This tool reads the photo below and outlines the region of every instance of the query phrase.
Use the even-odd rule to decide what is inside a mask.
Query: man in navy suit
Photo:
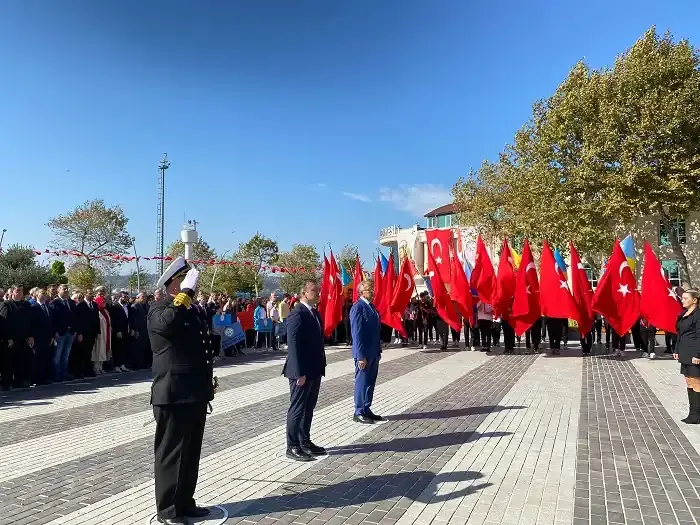
[[[350,313],[350,322],[352,338],[352,353],[355,363],[355,374],[354,397],[355,404],[354,421],[365,424],[372,424],[376,421],[383,421],[382,417],[373,413],[371,409],[381,353],[381,322],[379,314],[372,302],[373,290],[370,281],[363,281],[358,285],[359,299],[352,307]]]
[[[287,319],[287,331],[288,353],[282,374],[289,380],[290,390],[290,405],[287,416],[287,444],[286,457],[298,461],[312,461],[314,456],[326,455],[325,449],[314,444],[311,440],[310,433],[313,414],[318,398],[322,376],[325,376],[326,359],[324,344],[323,328],[319,314],[314,307],[318,301],[318,285],[313,281],[308,281],[301,291],[299,305],[291,311]]]

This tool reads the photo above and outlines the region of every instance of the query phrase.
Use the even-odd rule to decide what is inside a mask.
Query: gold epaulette
[[[173,303],[175,306],[179,306],[183,305],[187,308],[189,308],[191,304],[191,299],[188,294],[182,293],[180,293],[174,298]]]

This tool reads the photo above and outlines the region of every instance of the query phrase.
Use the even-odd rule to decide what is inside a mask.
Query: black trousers
[[[493,321],[492,326],[492,344],[496,346],[500,346],[500,339],[501,335],[502,323],[498,321]]]
[[[0,346],[0,374],[3,388],[19,387],[26,383],[31,382],[34,357],[33,351],[23,342],[13,341],[13,347],[8,347],[6,343]]]
[[[673,353],[675,350],[677,339],[677,334],[670,333],[666,332],[668,333],[665,333],[665,337],[666,353]]]
[[[193,496],[196,488],[207,409],[207,403],[184,403],[168,405],[153,406],[156,428],[154,448],[155,454],[155,490],[157,511],[159,518],[173,518],[183,516],[185,511],[195,505]]]
[[[642,350],[643,340],[642,341],[641,326],[639,320],[632,326],[631,332],[632,334],[632,340],[636,351]]]
[[[491,345],[491,340],[493,328],[493,321],[486,319],[478,319],[478,328],[480,333],[481,339],[481,347],[485,350],[490,349]]]
[[[505,350],[512,351],[515,347],[515,334],[514,329],[509,322],[504,320],[501,324],[503,332],[504,340],[504,346]]]
[[[526,348],[529,349],[533,346],[535,350],[538,350],[542,339],[542,318],[539,318],[526,332]]]
[[[641,328],[642,347],[641,348],[642,352],[653,353],[655,352],[656,342],[656,328],[652,326],[644,328]]]
[[[600,344],[602,340],[602,330],[603,322],[601,318],[597,318],[594,322],[594,326],[595,336],[596,334],[595,343]]]
[[[290,404],[287,415],[287,447],[295,447],[309,445],[311,441],[310,433],[313,416],[313,412],[317,404],[321,382],[321,377],[311,379],[307,378],[303,386],[298,386],[295,379],[289,379],[290,391]]]
[[[428,340],[427,339],[427,325],[422,322],[423,321],[418,321],[417,323],[418,337],[418,341],[419,345],[424,346],[422,345],[427,345]]]
[[[52,355],[54,346],[46,342],[40,342],[35,340],[36,343],[34,351],[32,372],[33,382],[36,384],[47,384],[53,377],[53,372]]]
[[[450,327],[445,321],[441,319],[436,319],[436,328],[437,338],[441,344],[441,349],[447,349],[448,341],[448,336]]]
[[[547,318],[546,326],[549,337],[549,345],[550,349],[555,350],[559,350],[561,346],[561,343],[563,331],[563,326],[562,319],[556,318]]]
[[[593,345],[593,329],[587,333],[581,334],[580,339],[580,343],[582,348],[582,352],[586,354],[590,353]]]
[[[626,334],[621,336],[611,327],[610,328],[612,335],[612,344],[613,350],[625,351],[626,345]]]

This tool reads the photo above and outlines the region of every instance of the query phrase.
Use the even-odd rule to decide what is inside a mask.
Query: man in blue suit
[[[381,354],[381,322],[379,314],[372,302],[373,293],[372,284],[368,281],[363,281],[358,285],[359,299],[352,307],[350,313],[350,322],[352,338],[352,352],[355,363],[354,399],[355,403],[354,421],[359,423],[371,424],[384,419],[373,413],[371,407]]]
[[[322,376],[325,376],[326,359],[324,344],[323,328],[320,316],[315,307],[318,301],[318,285],[313,281],[307,281],[300,293],[300,304],[291,311],[287,319],[287,336],[288,352],[282,375],[289,379],[290,393],[290,405],[287,416],[287,444],[286,457],[298,461],[312,461],[315,456],[326,455],[326,450],[311,441],[310,433],[313,414],[318,398]]]

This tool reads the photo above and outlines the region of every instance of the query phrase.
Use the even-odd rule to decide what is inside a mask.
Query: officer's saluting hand
[[[205,517],[210,510],[196,506],[193,496],[195,491],[208,404],[214,397],[212,356],[207,340],[207,324],[191,306],[200,273],[183,258],[179,256],[167,269],[158,281],[157,288],[166,288],[166,297],[152,306],[148,313],[148,331],[153,353],[151,402],[156,423],[155,446],[155,486],[158,522],[168,525],[184,525],[188,523],[187,517]]]

